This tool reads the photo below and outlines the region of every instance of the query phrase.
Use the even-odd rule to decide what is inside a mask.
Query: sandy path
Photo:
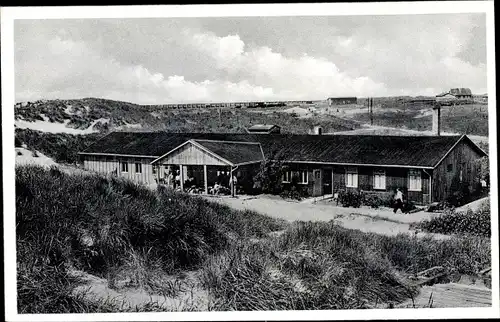
[[[269,198],[265,197],[249,198],[245,197],[234,198],[226,197],[217,198],[209,197],[210,199],[227,205],[235,209],[244,210],[252,210],[276,218],[284,219],[291,222],[296,221],[329,221],[334,220],[345,228],[354,229],[369,233],[375,233],[392,236],[402,233],[415,234],[415,230],[410,230],[410,223],[419,221],[430,218],[433,214],[428,213],[400,214],[393,214],[391,210],[385,209],[353,208],[346,208],[329,205],[303,203]],[[450,236],[438,234],[431,234],[418,232],[417,236],[424,236],[428,235],[447,240]]]

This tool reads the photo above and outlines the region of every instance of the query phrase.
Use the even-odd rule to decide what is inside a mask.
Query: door
[[[323,186],[322,173],[321,169],[314,169],[313,172],[314,183],[313,184],[313,196],[321,196],[323,191]]]
[[[333,173],[332,169],[323,169],[322,177],[323,185],[323,194],[333,194],[332,185]]]

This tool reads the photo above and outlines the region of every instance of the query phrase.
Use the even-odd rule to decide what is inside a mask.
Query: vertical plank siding
[[[455,191],[459,190],[462,184],[468,187],[469,191],[473,192],[476,188],[478,181],[476,178],[477,173],[477,169],[475,165],[475,160],[479,159],[482,156],[470,146],[466,141],[461,141],[451,152],[436,168],[433,173],[432,183],[433,185],[432,197],[433,201],[437,201],[444,200],[450,196]],[[460,182],[460,171],[462,171],[462,182]],[[448,167],[451,163],[451,171],[448,171]]]
[[[103,156],[89,155],[84,155],[84,168],[91,171],[103,174],[111,174],[116,171],[117,175],[131,180],[140,183],[150,184],[155,182],[153,174],[152,165],[149,163],[153,160],[152,158],[136,157]],[[128,172],[122,172],[121,165],[122,161],[128,163]],[[141,173],[137,173],[135,167],[136,162],[141,164]]]

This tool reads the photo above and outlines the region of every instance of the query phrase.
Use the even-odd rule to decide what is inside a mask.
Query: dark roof
[[[452,88],[454,89],[450,89],[450,93],[454,95],[472,95],[472,93],[470,89],[468,88]]]
[[[260,144],[256,142],[247,142],[225,141],[203,140],[192,140],[194,141],[217,155],[234,164],[250,163],[254,162],[263,161],[264,157]]]
[[[268,131],[274,128],[274,127],[278,127],[279,129],[279,126],[271,124],[257,124],[250,126],[248,129],[248,131]]]
[[[455,97],[455,95],[451,93],[447,92],[443,92],[445,93],[441,93],[435,96],[438,97],[442,97],[447,95],[451,95],[451,96]]]
[[[137,132],[113,132],[98,141],[85,150],[85,153],[136,155],[143,155],[160,157],[188,140],[201,140],[259,142],[266,158],[300,162],[315,162],[351,164],[396,165],[403,166],[434,167],[459,140],[462,136],[388,136],[366,135],[318,135],[272,134],[265,135],[253,134],[195,133]],[[200,142],[215,153],[228,156],[235,145],[219,143],[215,144],[205,143]],[[466,140],[477,149],[479,149],[472,141]],[[238,153],[243,153],[238,146]]]

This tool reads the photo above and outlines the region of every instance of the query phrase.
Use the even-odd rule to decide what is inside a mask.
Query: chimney
[[[322,127],[320,126],[315,126],[313,130],[313,133],[316,135],[322,135]]]
[[[433,135],[439,136],[440,135],[441,125],[441,121],[440,116],[441,108],[440,104],[436,104],[433,108],[432,119],[432,131]]]

